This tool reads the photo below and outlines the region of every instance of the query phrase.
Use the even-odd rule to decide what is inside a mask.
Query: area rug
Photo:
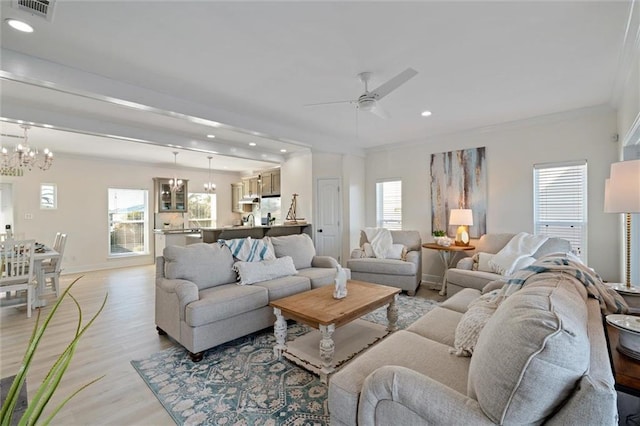
[[[148,359],[130,362],[178,425],[209,425],[214,424],[237,425],[329,425],[327,401],[328,387],[321,383],[317,376],[283,358],[279,361],[273,357],[274,338],[272,329],[267,329],[235,340],[206,351],[201,362],[193,364],[184,348],[176,346],[151,355]],[[438,304],[434,301],[401,295],[398,298],[399,315],[398,326],[402,330]],[[386,308],[383,307],[361,318],[381,324],[386,324]],[[310,332],[310,328],[302,324],[290,323],[288,327],[288,339]]]

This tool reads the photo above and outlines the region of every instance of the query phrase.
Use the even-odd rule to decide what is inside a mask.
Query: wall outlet
[[[31,213],[25,213],[25,217],[24,215],[25,220],[32,220],[33,218],[33,214]]]

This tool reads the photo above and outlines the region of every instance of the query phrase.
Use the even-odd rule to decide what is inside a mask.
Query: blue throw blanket
[[[527,267],[517,271],[508,278],[505,278],[506,284],[490,298],[491,302],[498,304],[507,297],[521,288],[528,283],[542,277],[537,275],[547,273],[562,274],[575,283],[581,283],[586,289],[588,296],[598,300],[603,314],[624,313],[628,312],[628,306],[622,297],[614,290],[607,287],[597,273],[582,263],[571,259],[565,254],[553,254],[544,257]]]
[[[218,240],[219,245],[227,245],[231,251],[233,256],[238,260],[248,262],[254,262],[266,260],[275,260],[275,255],[273,249],[270,243],[267,239],[253,239],[249,237],[245,238],[226,240],[222,239]]]

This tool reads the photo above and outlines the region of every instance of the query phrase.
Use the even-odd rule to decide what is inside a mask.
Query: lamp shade
[[[605,181],[605,203],[604,210],[608,213],[640,213],[640,160],[633,160],[629,161],[624,161],[611,164],[610,178]]]
[[[466,225],[470,226],[473,225],[473,215],[471,209],[452,209],[450,212],[449,225]]]

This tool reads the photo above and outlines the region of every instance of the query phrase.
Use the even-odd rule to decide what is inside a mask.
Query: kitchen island
[[[303,224],[283,225],[261,226],[240,226],[217,228],[202,228],[200,229],[204,243],[213,243],[221,239],[225,239],[244,238],[249,237],[259,239],[265,236],[280,236],[305,233],[313,239],[312,228],[312,224]]]

